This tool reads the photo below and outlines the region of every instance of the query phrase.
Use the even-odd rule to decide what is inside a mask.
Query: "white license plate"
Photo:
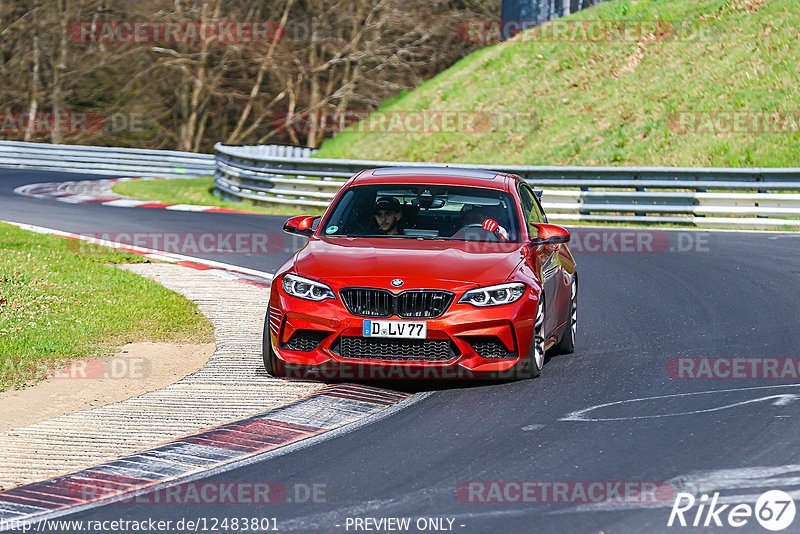
[[[363,325],[363,337],[370,337],[399,338],[424,339],[427,337],[427,324],[423,322],[380,320],[364,320]]]

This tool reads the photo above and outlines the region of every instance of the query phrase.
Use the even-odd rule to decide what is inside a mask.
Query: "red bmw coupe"
[[[306,376],[359,378],[538,377],[548,349],[568,354],[574,350],[577,315],[577,266],[566,244],[571,236],[565,228],[548,224],[535,191],[519,176],[475,169],[412,167],[371,169],[360,172],[345,184],[323,216],[297,216],[286,221],[284,231],[310,238],[277,272],[273,281],[263,337],[263,358],[267,372],[274,376]]]

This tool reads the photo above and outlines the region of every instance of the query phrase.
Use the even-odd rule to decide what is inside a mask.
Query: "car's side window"
[[[547,218],[541,205],[538,199],[538,197],[534,196],[534,212],[538,215],[536,215],[538,222],[547,223]]]
[[[533,192],[528,186],[524,184],[520,186],[520,196],[522,203],[525,217],[529,225],[543,223],[547,222],[540,205]]]
[[[533,208],[533,197],[528,188],[521,186],[519,189],[519,194],[522,206],[523,212],[523,216],[526,221],[530,219],[531,212]]]

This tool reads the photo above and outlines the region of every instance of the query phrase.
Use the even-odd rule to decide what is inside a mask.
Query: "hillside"
[[[324,143],[316,157],[546,165],[779,166],[800,166],[800,43],[796,37],[800,14],[795,0],[615,0],[517,35],[508,41],[483,48],[417,88],[384,103],[379,111],[390,120],[417,112],[431,116],[452,111],[475,114],[466,134],[453,126],[446,132],[404,133],[402,126],[387,133],[361,122],[362,133],[345,132]]]

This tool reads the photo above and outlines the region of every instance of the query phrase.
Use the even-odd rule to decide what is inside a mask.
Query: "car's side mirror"
[[[536,236],[532,237],[531,244],[535,246],[544,245],[553,245],[570,242],[570,232],[565,228],[557,225],[547,224],[534,224],[533,227],[537,232]]]
[[[289,219],[284,223],[283,230],[288,233],[306,236],[310,236],[313,234],[316,227],[316,223],[320,218],[320,216],[296,216]]]

